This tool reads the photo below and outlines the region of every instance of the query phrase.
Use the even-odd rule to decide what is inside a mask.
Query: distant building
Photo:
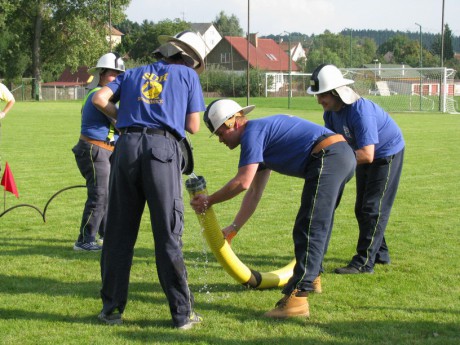
[[[220,41],[222,37],[212,23],[192,23],[191,26],[192,31],[196,32],[203,40],[206,46],[206,57]]]
[[[66,99],[70,100],[83,99],[87,93],[86,86],[92,78],[88,73],[88,67],[84,66],[80,66],[75,72],[71,72],[70,68],[65,69],[57,81],[53,82],[43,83],[41,84],[42,92],[41,100],[62,100]]]
[[[289,62],[289,56],[273,39],[263,38],[258,38],[256,34],[251,34],[249,45],[249,64],[250,68],[258,69],[270,72],[289,72],[289,64],[292,72],[300,71],[297,65],[294,61]],[[208,55],[207,60],[207,64],[208,68],[215,66],[225,69],[235,71],[246,71],[248,63],[248,42],[245,37],[231,36],[225,36]]]
[[[289,54],[289,45],[290,47],[290,55],[293,61],[297,61],[301,58],[306,58],[306,52],[301,43],[299,42],[293,42],[289,43],[289,41],[281,41],[279,44],[284,51],[288,54]]]
[[[57,81],[53,82],[43,83],[42,86],[54,86],[63,87],[82,86],[86,86],[92,78],[92,76],[88,74],[88,67],[84,66],[80,66],[75,72],[71,72],[71,68],[66,68],[58,79]]]
[[[112,26],[110,31],[109,29],[109,26],[107,24],[107,32],[111,31],[110,32],[110,36],[108,33],[106,36],[107,41],[110,43],[111,43],[111,48],[113,48],[117,46],[117,45],[121,43],[122,37],[124,34]]]
[[[270,75],[272,80],[267,88],[268,91],[278,91],[282,89],[288,89],[288,78],[286,77],[289,72],[294,73],[301,71],[296,62],[289,59],[289,55],[273,39],[265,38],[258,38],[256,33],[249,35],[249,62],[248,60],[248,41],[245,37],[231,36],[225,36],[210,53],[207,58],[207,68],[209,69],[214,67],[238,73],[244,73],[247,69],[249,63],[249,68],[256,69],[267,72],[266,76]]]

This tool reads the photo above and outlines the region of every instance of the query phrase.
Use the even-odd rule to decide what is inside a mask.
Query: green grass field
[[[101,308],[100,289],[99,254],[74,252],[72,247],[77,235],[86,192],[83,188],[70,189],[57,196],[48,207],[45,224],[37,211],[28,207],[17,208],[0,218],[0,344],[300,344],[330,345],[349,344],[460,344],[460,203],[459,198],[460,116],[435,113],[395,113],[391,114],[402,129],[407,143],[405,162],[399,191],[386,234],[392,257],[392,265],[378,266],[374,275],[340,276],[333,273],[334,268],[345,265],[353,255],[358,232],[354,214],[354,180],[348,184],[341,204],[336,213],[335,224],[323,275],[323,294],[310,296],[311,318],[274,321],[261,316],[282,296],[278,288],[263,290],[247,289],[233,280],[216,261],[202,236],[198,220],[188,204],[188,193],[183,191],[186,205],[184,247],[191,289],[195,294],[196,310],[205,317],[204,324],[187,332],[180,332],[172,328],[168,308],[156,274],[153,246],[148,213],[143,217],[132,269],[129,299],[122,326],[110,327],[98,323],[96,317]],[[58,102],[54,103],[18,103],[2,123],[0,145],[2,168],[9,162],[21,197],[17,199],[10,193],[6,193],[6,208],[23,203],[33,205],[42,210],[51,196],[65,187],[84,184],[71,151],[79,136],[80,102]],[[291,231],[303,181],[273,174],[257,212],[233,241],[233,250],[248,267],[264,272],[280,268],[294,258]],[[202,130],[191,138],[194,147],[195,173],[206,177],[209,192],[213,192],[237,173],[238,150],[230,151],[209,134],[204,124]],[[250,116],[256,117],[286,112],[322,124],[321,110],[312,98],[292,99],[291,110],[287,109],[287,99],[252,99],[258,107]],[[241,201],[241,197],[213,207],[221,226],[226,226],[232,221]]]

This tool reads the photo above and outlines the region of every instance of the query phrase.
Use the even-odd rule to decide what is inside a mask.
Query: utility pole
[[[248,21],[247,28],[247,106],[249,106],[250,92],[250,0],[248,0],[248,4],[247,13],[248,16],[247,21]]]
[[[441,67],[443,67],[444,59],[444,8],[445,0],[443,0],[442,3],[442,21],[441,38]]]
[[[420,39],[420,54],[419,65],[420,69],[419,74],[420,74],[419,85],[419,91],[420,95],[419,100],[420,98],[419,104],[420,102],[419,109],[421,112],[422,108],[422,69],[421,71],[422,65],[422,27],[420,24],[416,23],[414,24],[418,26],[419,26],[420,30],[419,41]]]
[[[288,108],[289,110],[291,106],[292,86],[292,67],[291,44],[291,33],[286,31],[283,33],[287,33],[289,35],[288,46],[289,53],[288,54],[289,59],[288,62],[289,79],[288,92]]]
[[[350,38],[349,46],[350,52],[350,61],[349,66],[351,69],[352,65],[352,30],[353,29],[349,28]]]
[[[113,45],[112,44],[112,29],[111,16],[112,18],[111,11],[111,0],[109,0],[109,40],[110,52],[112,52]]]

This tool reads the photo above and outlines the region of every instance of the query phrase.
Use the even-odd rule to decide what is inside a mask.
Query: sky
[[[146,0],[132,0],[126,11],[129,20],[140,23],[144,20],[156,22],[167,19],[179,18],[192,23],[208,23],[213,21],[222,10],[227,16],[236,15],[245,34],[248,30],[248,2],[249,4],[249,31],[260,36],[273,34],[277,35],[286,32],[297,32],[308,35],[320,34],[327,30],[333,33],[338,33],[345,29],[359,30],[366,29],[419,32],[421,27],[422,32],[433,33],[440,33],[442,26],[443,0],[166,0],[162,1]],[[458,17],[460,10],[460,0],[444,0],[444,24],[448,24],[454,36],[460,36],[460,21]]]

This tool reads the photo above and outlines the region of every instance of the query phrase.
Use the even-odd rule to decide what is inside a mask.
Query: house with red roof
[[[207,68],[215,67],[233,71],[246,71],[248,63],[248,55],[250,68],[271,72],[296,72],[300,70],[294,61],[289,62],[289,55],[283,49],[283,48],[272,39],[257,37],[257,34],[251,34],[249,41],[249,56],[248,53],[248,42],[245,37],[231,36],[225,36],[208,55],[206,59]]]
[[[41,85],[58,86],[85,86],[89,83],[91,76],[88,72],[88,66],[82,66],[78,67],[76,71],[72,72],[70,68],[66,68],[58,79],[58,80],[54,82],[44,83]]]
[[[288,53],[277,43],[273,39],[257,37],[257,34],[251,34],[248,41],[245,37],[231,36],[225,36],[206,57],[206,68],[209,69],[215,68],[222,69],[237,73],[242,73],[247,71],[249,61],[249,68],[264,71],[270,76],[271,81],[266,89],[271,92],[288,88],[288,79],[286,75],[288,72],[295,73],[300,71],[298,65],[290,58]]]
[[[42,92],[42,99],[45,100],[72,99],[83,99],[87,91],[85,87],[89,82],[91,80],[92,76],[88,74],[88,67],[84,66],[81,66],[73,73],[69,67],[65,69],[57,81],[44,83],[41,84]]]

